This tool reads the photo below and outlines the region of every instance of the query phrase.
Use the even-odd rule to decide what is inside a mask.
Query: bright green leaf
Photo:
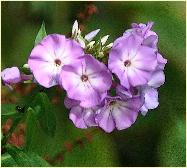
[[[11,156],[12,155],[7,154],[9,153],[4,153],[6,154],[1,155],[1,166],[4,167],[13,167],[18,166],[14,160]]]
[[[47,37],[47,34],[45,28],[45,23],[43,22],[39,31],[36,37],[35,41],[35,45],[37,45],[46,35]]]
[[[22,151],[22,150],[12,146],[8,146],[7,149],[8,152],[12,157],[18,165],[19,166],[37,167],[35,166],[41,167],[46,166],[44,167],[49,166],[50,166],[46,161],[36,154],[34,153],[26,153]]]

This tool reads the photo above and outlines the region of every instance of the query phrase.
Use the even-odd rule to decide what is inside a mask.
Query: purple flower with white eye
[[[66,97],[64,101],[65,107],[69,109],[71,109],[70,112],[69,117],[77,128],[81,128],[83,129],[94,126],[98,126],[97,125],[95,121],[95,113],[98,108],[97,106],[90,108],[84,108],[79,105],[80,103],[80,101],[74,100],[67,97]]]
[[[144,103],[140,110],[142,115],[146,115],[149,109],[153,109],[157,108],[159,104],[158,99],[158,90],[157,88],[164,84],[165,80],[165,76],[163,71],[164,69],[164,67],[167,62],[167,60],[163,58],[160,54],[157,54],[158,65],[156,69],[153,73],[151,78],[150,79],[147,84],[139,87],[134,88],[130,87],[131,88],[127,89],[119,84],[116,88],[116,93],[121,96],[123,100],[134,97],[136,95],[140,95],[142,99],[143,102],[144,100]]]
[[[12,68],[7,68],[2,71],[1,74],[2,79],[5,85],[9,86],[11,84],[15,84],[20,82],[21,80],[21,74],[18,68],[16,67],[10,67]]]
[[[131,24],[132,28],[127,30],[123,33],[123,37],[128,37],[132,34],[134,34],[142,37],[143,39],[142,44],[148,46],[157,50],[158,36],[155,32],[151,30],[152,26],[153,26],[153,22],[148,22],[147,24],[139,23],[141,24],[135,23],[133,23]]]
[[[79,59],[76,63],[69,65],[67,65],[63,66],[61,72],[59,81],[61,86],[67,91],[67,94],[69,98],[74,99],[80,101],[80,106],[87,108],[89,108],[100,104],[103,98],[103,97],[110,88],[112,83],[112,76],[105,65],[97,60],[93,57],[90,55],[84,55],[83,57]]]
[[[67,39],[64,35],[55,34],[51,34],[51,35],[46,36],[38,45],[34,47],[29,57],[28,64],[37,82],[41,85],[47,88],[51,87],[58,84],[59,75],[63,66],[71,63],[72,64],[81,56],[83,55],[83,50],[77,42],[71,39]]]
[[[141,45],[142,41],[142,37],[135,35],[131,35],[127,38],[123,37],[121,37],[119,41],[118,39],[115,41],[113,46],[109,54],[108,66],[111,71],[118,76],[119,79],[121,84],[122,85],[128,89],[132,86],[133,87],[139,86],[140,85],[144,85],[148,82],[156,68],[158,64],[157,59],[157,55],[155,52],[155,50],[149,47]]]
[[[105,100],[105,105],[101,108],[98,109],[97,112],[95,119],[98,126],[102,128],[105,131],[109,133],[113,131],[115,128],[119,130],[122,130],[128,128],[136,121],[139,111],[139,110],[142,105],[142,101],[140,97],[135,97],[128,99],[125,101],[120,98],[122,97],[117,97],[119,96],[115,97],[107,97]]]

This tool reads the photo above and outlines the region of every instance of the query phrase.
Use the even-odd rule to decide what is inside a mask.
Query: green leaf
[[[31,107],[31,103],[34,99],[39,91],[40,91],[41,87],[42,86],[37,85],[27,96],[21,97],[19,99],[19,104],[20,106],[24,106],[26,110],[27,109],[30,107]]]
[[[19,118],[23,116],[23,113],[22,112],[18,112],[16,109],[16,105],[14,104],[2,104],[1,107],[2,125],[8,118],[12,118],[14,119]]]
[[[16,111],[16,105],[14,104],[2,104],[1,107],[1,111],[2,121],[2,125],[8,118],[13,117],[14,117],[20,114]]]
[[[47,34],[45,28],[45,24],[43,21],[40,29],[35,39],[35,45],[37,45],[46,35],[47,37]]]
[[[2,110],[1,115],[4,116],[9,116],[13,115],[17,113],[16,109],[16,105],[14,104],[2,104],[1,107],[1,112]]]
[[[18,165],[19,166],[23,166],[34,167],[38,166],[39,167],[46,166],[50,166],[46,161],[36,154],[34,153],[26,153],[24,152],[20,149],[12,146],[8,146],[7,149],[8,152],[12,157]]]
[[[19,166],[17,164],[12,157],[12,156],[7,153],[6,153],[2,155],[1,156],[1,166],[4,167],[12,167]]]
[[[52,106],[48,97],[46,93],[42,92],[41,92],[37,94],[33,102],[32,103],[32,107],[38,111],[38,117],[39,123],[44,132],[48,135],[52,137],[54,136],[56,129],[56,117],[53,110],[52,111]]]
[[[35,131],[37,131],[37,124],[38,126],[36,115],[35,117],[35,112],[32,108],[28,108],[27,112],[26,121],[26,136],[25,145],[25,149],[26,151],[30,151],[31,147],[31,144],[34,138],[35,138],[34,135]]]

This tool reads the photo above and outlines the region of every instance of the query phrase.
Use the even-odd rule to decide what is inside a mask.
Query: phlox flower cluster
[[[69,117],[76,127],[84,129],[93,126],[97,126],[108,132],[112,132],[114,129],[121,130],[128,128],[135,122],[139,114],[146,115],[149,109],[153,109],[157,108],[159,104],[158,99],[158,88],[165,83],[164,67],[167,62],[159,52],[157,45],[158,41],[158,35],[152,30],[153,22],[149,22],[146,24],[141,24],[133,23],[131,28],[125,31],[122,36],[118,38],[112,43],[106,45],[109,35],[104,36],[98,40],[94,40],[100,29],[95,30],[83,36],[79,28],[77,20],[74,22],[72,30],[72,37],[68,38],[63,35],[57,34],[51,34],[44,37],[42,41],[35,46],[32,50],[28,60],[28,65],[33,75],[36,82],[46,88],[58,85],[66,91],[67,95],[64,101],[65,107],[70,110]],[[2,78],[5,84],[16,83],[22,81],[19,69],[12,67],[15,69],[5,69],[2,73]]]

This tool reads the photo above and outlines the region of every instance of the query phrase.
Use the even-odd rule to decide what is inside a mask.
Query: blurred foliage
[[[186,99],[185,95],[186,91],[185,87],[186,57],[186,42],[185,25],[186,15],[185,2],[146,2],[97,2],[93,3],[98,7],[98,12],[85,22],[85,33],[100,27],[101,31],[98,35],[110,35],[109,41],[113,41],[117,37],[121,36],[124,31],[129,28],[132,22],[140,22],[145,23],[151,20],[155,22],[153,30],[157,32],[159,36],[159,47],[161,54],[169,60],[165,70],[166,78],[166,84],[159,89],[159,100],[160,104],[158,108],[149,112],[146,117],[140,116],[137,121],[131,128],[121,131],[114,131],[111,135],[100,131],[92,137],[94,142],[85,144],[84,148],[78,147],[65,155],[63,161],[60,161],[55,165],[60,166],[181,166],[185,166],[186,150],[185,141],[186,143],[185,106]],[[89,2],[1,2],[2,12],[2,27],[1,31],[2,39],[2,52],[1,63],[2,69],[9,66],[20,66],[27,62],[28,56],[34,45],[34,40],[42,22],[45,21],[47,34],[54,33],[68,34],[75,19],[77,19],[77,13]],[[75,128],[68,118],[68,112],[63,105],[63,95],[61,98],[61,104],[54,109],[57,119],[57,130],[54,137],[46,137],[46,134],[40,129],[34,132],[34,138],[30,145],[31,152],[36,152],[43,157],[47,156],[52,157],[61,150],[65,141],[73,141],[78,137],[83,136],[92,129],[84,130]],[[54,93],[54,88],[48,90],[51,99]],[[6,91],[5,87],[1,88]]]
[[[36,154],[34,153],[26,153],[19,149],[15,147],[10,146],[6,148],[8,152],[12,157],[17,164],[18,166],[31,167],[36,167],[36,166],[40,167],[44,166],[43,167],[51,166],[48,163]]]

